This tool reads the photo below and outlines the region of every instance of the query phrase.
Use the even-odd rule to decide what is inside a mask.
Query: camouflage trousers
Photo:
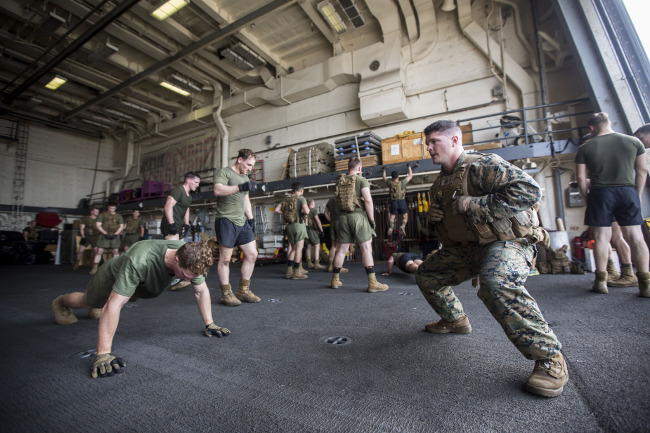
[[[480,245],[445,247],[431,255],[418,267],[416,274],[416,282],[427,301],[443,320],[452,321],[462,317],[464,313],[461,302],[454,293],[451,287],[478,276],[480,285],[477,295],[502,327],[509,339],[526,358],[534,360],[548,359],[560,351],[561,344],[545,320],[535,300],[525,289],[524,284],[530,271],[536,252],[534,245],[529,245],[524,239],[514,241],[498,241],[485,245]]]

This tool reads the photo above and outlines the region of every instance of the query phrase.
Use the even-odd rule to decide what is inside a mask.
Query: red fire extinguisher
[[[573,240],[574,248],[574,256],[575,258],[580,260],[584,260],[584,252],[583,247],[582,238],[577,236],[578,237],[574,237],[574,242]]]

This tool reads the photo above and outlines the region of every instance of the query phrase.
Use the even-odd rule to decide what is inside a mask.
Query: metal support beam
[[[11,104],[12,101],[35,83],[46,74],[67,58],[71,54],[120,16],[136,3],[140,0],[125,0],[100,19],[99,21],[66,47],[57,55],[29,78],[4,99],[5,104]]]
[[[239,19],[234,22],[194,43],[189,45],[177,53],[144,70],[98,97],[68,112],[61,117],[64,119],[68,119],[107,99],[144,79],[149,75],[158,71],[200,50],[205,46],[223,39],[235,33],[248,24],[296,1],[297,0],[275,0],[259,9]]]

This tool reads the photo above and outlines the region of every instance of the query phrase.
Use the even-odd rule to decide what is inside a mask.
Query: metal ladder
[[[14,124],[16,128],[17,144],[15,155],[15,161],[12,200],[12,223],[16,231],[20,231],[25,224],[24,219],[23,211],[25,184],[25,178],[27,158],[29,126],[28,122],[24,121],[16,121]]]
[[[256,231],[256,235],[259,234],[264,235],[268,230],[268,218],[266,213],[263,207],[258,205],[259,206],[255,206],[255,211]]]

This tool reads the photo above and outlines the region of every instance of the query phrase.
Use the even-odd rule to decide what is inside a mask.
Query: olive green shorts
[[[99,248],[110,249],[117,249],[120,247],[121,241],[120,236],[117,236],[113,239],[106,239],[106,237],[102,234],[100,234],[98,240],[97,245]]]
[[[287,237],[290,244],[294,244],[304,239],[308,238],[306,226],[302,223],[294,222],[295,223],[288,224],[286,229],[287,233]]]
[[[311,245],[319,245],[320,243],[319,232],[320,231],[309,228],[307,230],[308,239],[308,243]]]
[[[339,244],[346,244],[355,243],[359,244],[370,240],[377,235],[371,227],[365,212],[351,212],[341,214],[337,221],[336,233]]]
[[[94,308],[103,308],[109,297],[113,288],[115,281],[115,279],[110,269],[109,260],[100,266],[97,272],[86,285],[87,303]]]

